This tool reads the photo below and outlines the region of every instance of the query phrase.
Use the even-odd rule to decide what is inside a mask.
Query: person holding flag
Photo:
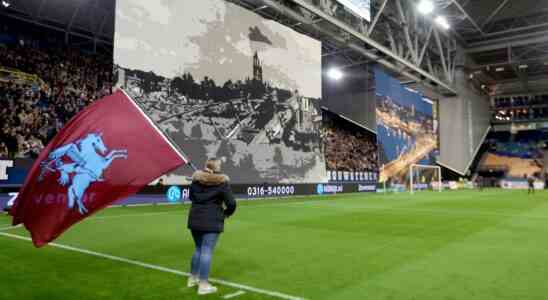
[[[54,240],[74,224],[121,199],[126,198],[161,176],[187,163],[196,169],[183,153],[156,125],[143,111],[138,104],[121,89],[111,95],[94,102],[71,119],[42,151],[31,168],[9,214],[13,215],[12,226],[22,224],[30,233],[35,247],[41,247]],[[218,289],[208,283],[208,279],[212,253],[219,235],[224,229],[224,219],[233,214],[237,206],[228,183],[228,177],[220,173],[220,161],[212,158],[206,162],[205,169],[194,172],[189,196],[192,202],[188,223],[196,246],[191,265],[191,276],[188,281],[188,286],[198,285],[198,295],[213,293]]]
[[[52,241],[74,224],[113,203],[137,192],[155,179],[189,162],[177,146],[171,142],[131,98],[122,89],[95,102],[76,115],[53,139],[40,154],[31,168],[10,212],[13,217],[13,225],[23,224],[30,233],[35,246],[39,248]]]
[[[187,287],[193,287],[198,285],[198,294],[203,295],[217,292],[217,288],[211,285],[208,280],[213,251],[215,247],[220,234],[224,231],[224,220],[232,215],[236,209],[236,202],[230,188],[228,176],[221,174],[221,161],[217,159],[213,158],[206,161],[204,170],[199,170],[194,173],[192,179],[192,183],[190,187],[189,197],[192,203],[188,218],[188,227],[191,231],[195,244],[196,248],[191,260],[191,275],[188,280]]]

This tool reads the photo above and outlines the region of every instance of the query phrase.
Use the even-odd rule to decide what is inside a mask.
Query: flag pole
[[[166,140],[170,145],[183,159],[194,171],[197,171],[198,169],[188,157],[189,157],[177,144],[174,140],[163,131],[154,120],[147,115],[141,105],[135,100],[126,92],[124,88],[120,87],[119,88],[126,96],[138,109],[141,113],[150,123]]]

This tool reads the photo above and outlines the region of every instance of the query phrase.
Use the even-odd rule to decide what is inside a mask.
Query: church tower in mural
[[[263,72],[262,65],[257,53],[256,51],[253,57],[253,79],[258,81],[261,82],[263,81]]]

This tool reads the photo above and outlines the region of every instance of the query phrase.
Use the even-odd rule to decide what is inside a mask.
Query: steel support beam
[[[360,61],[352,63],[345,65],[344,65],[337,67],[340,69],[344,69],[357,66],[366,64],[371,63],[371,60],[362,60],[364,61]]]
[[[449,80],[449,69],[450,67],[446,61],[444,53],[444,50],[442,45],[441,40],[439,36],[438,30],[434,30],[434,36],[438,47],[440,58],[445,75]]]
[[[48,0],[42,0],[40,3],[39,7],[36,12],[36,13],[33,17],[34,20],[37,21],[40,19],[42,11],[43,11],[43,6],[44,8],[45,2]]]
[[[388,2],[388,0],[383,0],[383,1],[371,24],[367,33],[367,36],[370,36],[372,33],[376,25]]]
[[[512,58],[512,61],[506,61],[508,60],[494,62],[494,63],[475,65],[472,70],[482,70],[488,67],[494,68],[498,67],[502,67],[510,65],[519,65],[517,66],[524,64],[536,63],[546,61],[548,61],[548,55],[546,56],[541,56],[533,58],[527,59],[518,59]]]
[[[262,6],[252,10],[254,12],[258,12],[268,7],[269,6],[264,5]]]
[[[76,16],[78,15],[80,8],[84,5],[83,2],[81,4],[77,6],[73,13],[69,22],[67,25],[66,29],[69,33],[71,30],[73,25],[75,20],[76,20]]]
[[[363,55],[369,59],[383,65],[387,68],[417,82],[429,84],[429,82],[426,82],[418,76],[407,71],[405,71],[406,68],[396,64],[387,60],[381,55],[376,54],[365,48],[361,45],[348,41],[339,35],[337,35],[322,27],[315,24],[317,22],[311,22],[301,15],[276,2],[272,0],[259,0],[274,9],[278,12],[283,14],[310,26],[316,31],[324,36],[328,36],[337,42]],[[448,90],[450,95],[456,95],[457,93],[452,90]]]
[[[418,56],[417,51],[414,46],[413,42],[412,42],[409,30],[409,23],[405,14],[403,10],[403,7],[401,3],[401,0],[396,0],[396,3],[397,9],[399,13],[402,26],[408,49],[408,53],[409,52],[412,59],[416,64],[418,60]]]
[[[492,32],[490,33],[485,33],[484,37],[485,36],[487,37],[492,36],[503,35],[505,34],[517,32],[524,31],[537,28],[548,27],[548,21],[547,23],[543,23],[526,26],[517,27],[505,30]]]
[[[454,80],[455,78],[456,68],[458,57],[459,54],[457,52],[459,48],[458,48],[456,40],[454,40],[454,43],[455,55],[453,58],[452,66],[451,67],[450,74],[452,78],[450,79]]]
[[[451,1],[463,14],[477,30],[481,35],[484,35],[484,33],[482,30],[474,20],[464,9],[456,0],[451,0]]]
[[[395,54],[389,49],[372,39],[356,31],[346,24],[324,12],[319,8],[305,0],[289,0],[295,3],[317,15],[334,25],[353,36],[359,40],[378,50],[382,54],[409,69],[415,72],[438,85],[440,87],[444,89],[450,94],[456,95],[458,93],[445,82],[420,68],[412,63]],[[271,0],[261,0],[271,7],[278,4]],[[361,47],[359,47],[368,53],[371,52]],[[395,65],[384,59],[382,60],[393,65]],[[417,76],[413,76],[412,80],[418,77]]]
[[[469,44],[465,51],[467,53],[474,53],[494,50],[506,48],[510,46],[513,47],[530,45],[531,44],[543,43],[548,42],[548,30],[544,31],[538,32],[533,33],[523,34],[505,38],[493,39],[486,40],[479,42]]]
[[[425,53],[428,46],[430,42],[431,37],[433,30],[433,24],[430,24],[430,28],[429,28],[427,36],[424,44],[419,57],[417,64],[418,65],[420,66],[424,58]]]
[[[107,13],[103,15],[103,18],[100,24],[95,33],[95,38],[103,33],[104,26],[106,25],[108,19],[112,17],[112,19],[115,19],[115,13],[114,11],[114,15],[112,14]]]
[[[503,0],[498,6],[487,18],[482,24],[480,28],[485,29],[486,25],[488,25],[493,18],[506,6],[509,1],[510,0]]]

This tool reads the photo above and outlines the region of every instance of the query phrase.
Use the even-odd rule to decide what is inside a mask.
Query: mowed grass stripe
[[[548,294],[548,287],[540,282],[548,276],[548,271],[533,265],[535,261],[544,266],[548,255],[540,250],[548,247],[545,236],[548,225],[543,216],[548,216],[546,192],[529,197],[521,191],[488,190],[483,192],[473,191],[381,195],[375,194],[324,196],[298,204],[297,200],[242,202],[236,215],[227,221],[227,231],[222,236],[214,258],[212,276],[273,290],[282,290],[289,294],[300,295],[309,299],[517,299],[542,299],[541,294]],[[92,222],[87,220],[68,231],[58,242],[110,254],[186,271],[193,246],[186,225],[187,206],[175,206],[166,209],[172,213],[144,217],[112,218]],[[165,207],[138,207],[132,208],[115,208],[104,210],[104,214],[126,213],[133,214],[163,212]],[[10,262],[15,250],[9,242],[0,252]],[[19,265],[33,264],[39,267],[45,263],[33,259],[34,254],[26,260],[17,260]],[[59,264],[67,274],[74,274],[76,262]],[[0,270],[5,274],[14,268],[14,263],[6,263]],[[170,293],[157,289],[158,299],[166,299]],[[52,257],[62,261],[65,255],[57,253]],[[88,283],[97,285],[100,279],[92,278]],[[260,297],[251,293],[237,298]],[[24,229],[15,229],[13,233],[22,233]],[[117,270],[104,277],[116,276]]]
[[[382,299],[497,299],[545,299],[548,291],[543,277],[547,275],[544,267],[548,262],[548,257],[544,248],[545,243],[537,238],[548,234],[546,223],[540,223],[535,219],[515,215],[503,218],[498,222],[482,230],[450,243],[417,260],[411,260],[397,268],[384,272],[379,272],[376,276],[370,277],[364,289]],[[546,203],[540,203],[537,209],[546,212]],[[348,294],[339,295],[343,300]],[[393,287],[398,282],[397,289]]]
[[[190,273],[172,269],[147,263],[126,258],[103,253],[66,245],[52,242],[48,244],[48,246],[70,251],[75,252],[124,263],[158,271],[169,273],[185,277],[189,277]],[[288,295],[280,292],[261,289],[216,278],[210,278],[209,281],[215,283],[251,292],[262,294],[280,299],[293,300],[305,300],[304,298]],[[28,237],[2,232],[0,232],[0,236],[31,242],[32,240]]]

